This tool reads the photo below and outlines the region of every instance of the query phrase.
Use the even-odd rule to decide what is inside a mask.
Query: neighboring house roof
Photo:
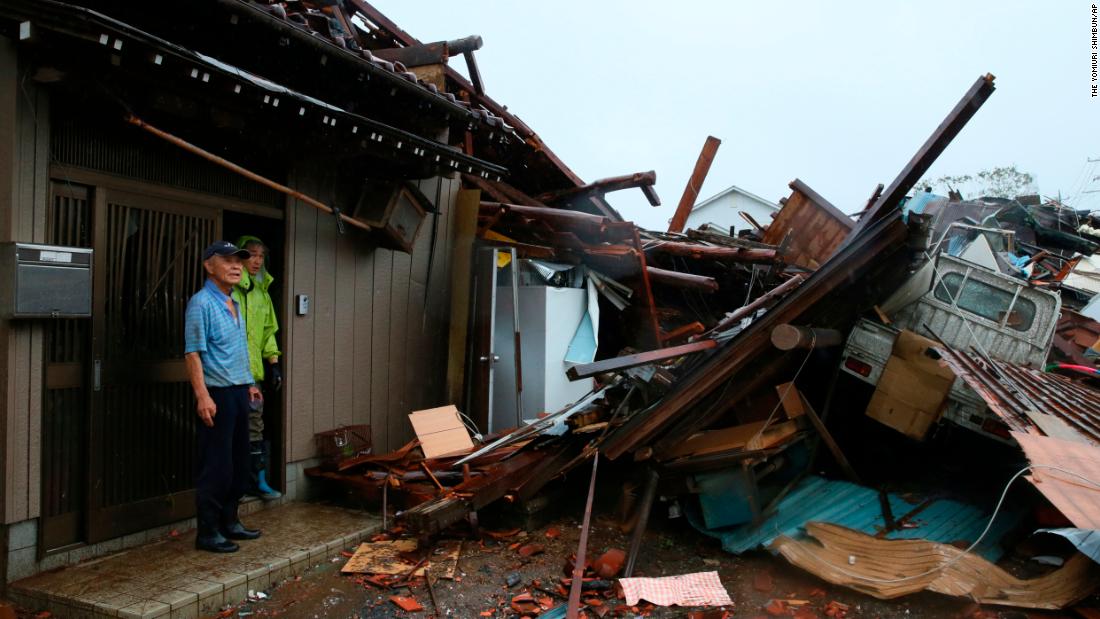
[[[729,194],[734,193],[742,195],[774,210],[778,211],[780,207],[775,203],[743,189],[735,185],[732,185],[727,188],[714,195],[709,198],[698,203],[692,208],[693,212],[704,208],[717,201],[721,198]]]

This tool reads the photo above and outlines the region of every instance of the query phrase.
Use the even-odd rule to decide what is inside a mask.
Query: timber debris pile
[[[585,540],[599,468],[626,464],[637,495],[628,518],[634,537],[622,558],[620,594],[640,591],[630,577],[645,567],[639,550],[658,496],[671,514],[736,554],[764,548],[827,581],[887,600],[926,589],[990,604],[1054,610],[1086,599],[1100,581],[1100,519],[1100,393],[1097,387],[1099,259],[1096,220],[1039,196],[968,200],[913,190],[917,182],[994,89],[993,76],[981,76],[889,186],[879,185],[859,212],[847,214],[797,179],[772,220],[738,230],[712,225],[683,229],[718,142],[709,139],[668,231],[643,230],[607,208],[604,194],[638,188],[655,205],[654,173],[631,174],[541,194],[506,182],[467,177],[471,251],[470,331],[465,354],[465,395],[460,404],[412,414],[417,439],[389,454],[363,452],[327,462],[309,473],[382,510],[388,526],[424,542],[456,528],[477,527],[479,513],[491,508],[536,511],[553,485],[588,499],[572,583],[586,575]],[[951,461],[950,450],[975,453],[987,466],[957,488],[936,478],[934,458]],[[582,606],[563,585],[561,600],[539,595],[514,611],[521,616],[571,616]],[[571,314],[563,317],[546,298],[572,294]],[[567,323],[564,336],[542,338],[556,320]],[[791,614],[799,609],[779,603],[771,614]],[[538,331],[529,317],[548,312]],[[713,605],[728,608],[724,589]]]
[[[706,608],[691,617],[859,615],[858,603],[848,605],[823,591],[843,588],[881,601],[928,593],[1013,609],[1072,610],[1100,617],[1100,217],[1041,195],[965,197],[953,186],[938,195],[924,176],[995,90],[993,75],[979,76],[893,179],[868,178],[866,202],[835,205],[796,172],[776,204],[735,187],[701,201],[699,191],[721,146],[708,136],[667,226],[649,230],[623,218],[608,196],[625,194],[661,206],[655,171],[606,170],[608,177],[585,183],[518,116],[488,95],[476,56],[482,37],[418,41],[365,0],[201,0],[166,12],[165,4],[124,0],[0,0],[1,77],[9,85],[1,159],[12,172],[9,238],[42,259],[25,267],[79,271],[90,309],[61,315],[54,304],[20,313],[49,327],[9,328],[9,580],[144,540],[150,528],[188,518],[189,462],[175,451],[194,420],[179,376],[183,300],[202,282],[200,249],[228,229],[260,227],[281,237],[271,256],[287,276],[270,312],[293,313],[281,335],[288,351],[287,390],[269,399],[270,438],[282,443],[288,496],[298,499],[317,489],[381,515],[383,532],[347,551],[340,579],[379,592],[382,606],[405,613],[464,616],[436,594],[462,596],[463,559],[500,559],[497,600],[480,615],[518,617],[668,616],[665,607]],[[741,592],[727,590],[722,570],[742,565],[694,555],[682,544],[668,552],[687,558],[666,572],[647,551],[656,530],[672,528],[730,556],[752,553],[818,581],[805,596],[777,589],[768,573],[753,576],[753,589],[776,597],[744,609]],[[554,578],[523,576],[516,567],[553,562]],[[126,582],[96,583],[136,606]],[[35,596],[38,611],[69,597]],[[273,563],[248,582],[274,582]]]

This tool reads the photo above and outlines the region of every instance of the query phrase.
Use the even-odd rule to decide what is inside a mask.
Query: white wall
[[[779,210],[738,192],[729,192],[696,209],[689,215],[685,229],[695,228],[707,223],[714,223],[728,228],[732,226],[737,230],[749,228],[751,226],[739,215],[739,211],[745,211],[763,226],[769,225],[772,220],[772,214]]]

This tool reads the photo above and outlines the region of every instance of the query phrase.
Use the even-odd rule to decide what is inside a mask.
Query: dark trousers
[[[197,465],[196,486],[198,531],[200,536],[212,536],[222,527],[236,523],[238,504],[247,487],[250,466],[249,419],[249,403],[248,386],[209,388],[210,395],[216,407],[213,427],[208,427],[200,421],[197,425]]]

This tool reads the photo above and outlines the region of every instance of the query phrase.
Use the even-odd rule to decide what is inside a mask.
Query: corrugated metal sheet
[[[977,356],[940,346],[938,350],[949,367],[985,400],[991,410],[995,413],[1013,430],[1027,434],[1040,435],[1044,434],[1030,416],[1035,413],[1049,414],[1059,418],[1095,447],[1100,447],[1100,392],[1064,377],[996,360],[985,361]]]
[[[1071,475],[1048,468],[1036,468],[1029,473],[1028,478],[1073,524],[1082,529],[1100,529],[1100,489],[1090,485],[1084,479],[1100,482],[1100,450],[1091,445],[1049,437],[1013,432],[1012,436],[1021,446],[1032,465],[1044,467],[1055,467],[1077,474]]]
[[[820,477],[808,477],[781,499],[770,517],[757,524],[719,531],[701,529],[696,521],[692,523],[703,532],[720,539],[725,550],[736,555],[760,547],[768,547],[778,536],[801,537],[808,522],[828,522],[874,535],[886,528],[876,490],[848,482],[827,480]],[[909,520],[916,527],[897,530],[884,535],[884,539],[921,539],[945,543],[960,542],[973,543],[987,523],[991,513],[984,508],[942,498],[904,496],[889,493],[889,501],[894,518],[900,520],[911,514]],[[1003,554],[999,539],[1019,521],[1020,514],[1002,510],[986,538],[975,552],[994,562]]]

